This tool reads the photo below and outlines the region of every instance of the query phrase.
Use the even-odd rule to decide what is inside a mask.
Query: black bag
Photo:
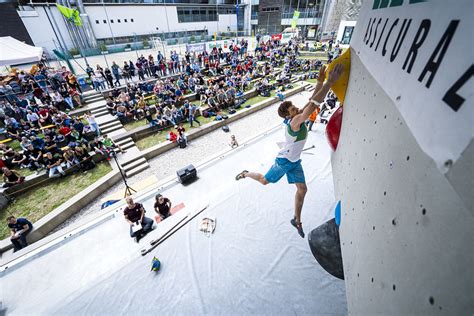
[[[236,112],[236,110],[234,109],[232,109],[227,112],[230,114],[235,114]]]
[[[178,144],[180,148],[186,148],[187,145],[185,139],[181,137],[179,138],[178,139]]]

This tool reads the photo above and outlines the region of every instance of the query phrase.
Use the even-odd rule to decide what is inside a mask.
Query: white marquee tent
[[[0,66],[21,64],[40,61],[43,53],[43,48],[31,46],[15,39],[15,38],[8,36],[4,37],[0,37]]]

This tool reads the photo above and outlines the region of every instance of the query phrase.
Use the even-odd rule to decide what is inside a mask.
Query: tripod
[[[110,155],[114,160],[120,172],[122,179],[123,183],[125,184],[125,188],[124,197],[125,198],[137,192],[137,191],[128,185],[126,178],[117,160],[115,151],[112,148],[112,152],[111,150]]]

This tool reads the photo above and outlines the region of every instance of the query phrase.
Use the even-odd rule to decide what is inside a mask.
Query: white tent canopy
[[[41,60],[43,52],[43,48],[31,46],[15,39],[15,38],[8,36],[4,37],[0,37],[0,66],[9,65],[14,65],[28,63],[37,61]]]

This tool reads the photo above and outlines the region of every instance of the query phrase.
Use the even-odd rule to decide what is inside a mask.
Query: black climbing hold
[[[308,240],[311,251],[318,262],[328,273],[340,279],[344,280],[343,264],[340,243],[339,233],[334,218],[325,223],[314,229],[313,229],[309,235]]]
[[[430,296],[429,299],[429,303],[432,305],[434,305],[434,298]]]

